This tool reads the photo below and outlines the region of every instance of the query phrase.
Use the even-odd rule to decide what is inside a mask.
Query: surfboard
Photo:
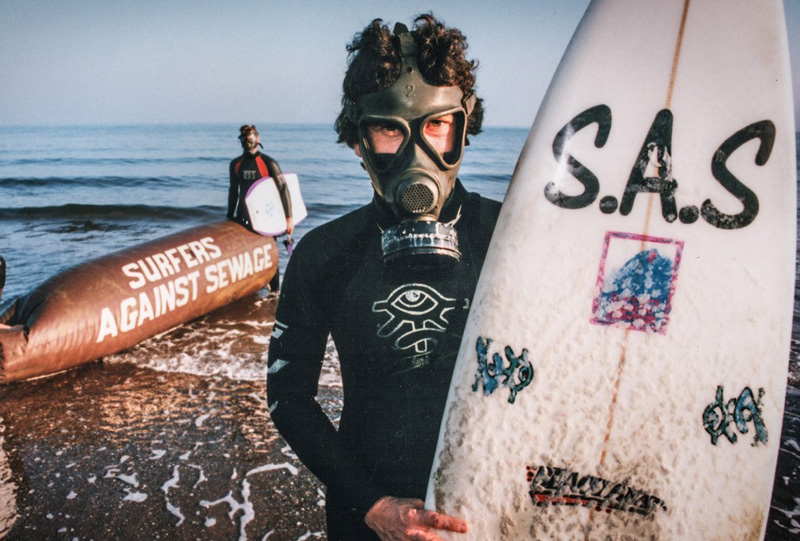
[[[252,227],[256,232],[266,236],[283,235],[286,231],[286,219],[279,193],[272,178],[268,176],[256,181],[250,188],[244,198],[250,215]],[[284,178],[288,186],[292,204],[293,221],[295,226],[307,217],[307,211],[300,190],[298,176],[293,173],[286,173]]]
[[[794,130],[786,29],[781,1],[716,0],[690,1],[595,0],[590,4],[556,72],[518,161],[479,281],[455,368],[425,506],[467,520],[470,532],[449,539],[760,539],[764,533],[780,440],[792,316],[796,227],[796,182]]]

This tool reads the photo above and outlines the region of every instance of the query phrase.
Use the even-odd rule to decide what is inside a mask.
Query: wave
[[[84,186],[94,188],[117,188],[121,186],[134,187],[157,184],[172,184],[184,186],[189,182],[186,177],[165,176],[155,177],[115,176],[92,177],[80,176],[82,177],[57,177],[35,178],[0,178],[0,188],[25,188],[56,187],[63,186],[72,188]],[[195,184],[206,181],[216,181],[216,179],[207,179],[200,177],[194,177],[190,180]]]
[[[482,182],[490,183],[509,184],[511,177],[509,174],[486,174],[473,171],[467,178],[465,175],[466,182],[475,186],[478,192],[480,192],[479,187]]]
[[[162,221],[163,222],[187,220],[213,220],[225,218],[225,208],[214,206],[180,207],[145,205],[99,205],[67,204],[59,206],[29,207],[15,208],[0,208],[0,220],[40,222],[44,220],[108,220],[123,221],[128,220],[137,221],[142,219]]]
[[[346,204],[324,203],[313,203],[309,204],[307,203],[307,209],[309,216],[340,216],[356,209],[363,205],[360,204]]]
[[[85,157],[51,157],[29,157],[4,160],[0,160],[0,166],[9,167],[40,165],[46,165],[51,167],[60,166],[100,166],[104,165],[121,166],[160,164],[186,164],[186,157],[177,157],[173,156],[167,157]],[[227,165],[231,161],[230,157],[210,156],[192,156],[191,160],[193,163],[200,162],[215,162]]]

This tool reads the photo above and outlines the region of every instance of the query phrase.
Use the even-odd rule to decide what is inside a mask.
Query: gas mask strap
[[[457,211],[456,217],[451,221],[450,222],[446,222],[446,225],[451,226],[455,226],[455,225],[460,219],[462,215],[461,214],[462,206],[460,205]]]
[[[398,37],[400,42],[400,53],[404,63],[410,60],[414,61],[412,67],[416,67],[416,46],[412,35],[405,24],[401,23],[396,23],[393,31],[394,35]]]
[[[471,115],[477,101],[477,97],[474,93],[470,93],[462,97],[461,103],[463,107],[466,112],[467,118]]]

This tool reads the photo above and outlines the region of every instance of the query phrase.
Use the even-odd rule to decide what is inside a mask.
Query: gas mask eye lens
[[[395,160],[402,151],[408,138],[408,129],[400,123],[393,122],[389,119],[367,119],[362,123],[361,130],[364,138],[364,142],[367,148],[374,166],[378,170],[386,170],[392,167]]]
[[[425,122],[422,128],[422,135],[429,146],[442,160],[446,165],[450,166],[455,165],[459,161],[461,153],[461,142],[464,126],[464,114],[459,112],[454,113],[449,113],[438,117],[428,118]]]
[[[450,114],[437,118],[427,119],[423,127],[423,135],[430,145],[440,154],[452,151],[454,144],[454,115]]]
[[[394,155],[399,151],[406,136],[405,131],[402,126],[390,122],[372,121],[366,124],[365,129],[366,134],[370,148],[375,154],[383,154]]]

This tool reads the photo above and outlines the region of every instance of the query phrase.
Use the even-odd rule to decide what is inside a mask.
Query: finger
[[[430,531],[417,530],[413,530],[406,533],[408,538],[414,541],[443,541],[443,539],[434,533]]]
[[[465,533],[467,530],[467,525],[464,520],[430,511],[420,510],[418,513],[418,518],[421,524],[433,528],[461,533]]]

